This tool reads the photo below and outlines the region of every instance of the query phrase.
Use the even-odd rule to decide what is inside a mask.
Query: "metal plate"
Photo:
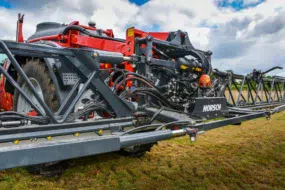
[[[76,73],[62,73],[62,78],[64,85],[75,85],[79,79]]]
[[[191,100],[189,112],[192,116],[196,116],[201,117],[206,119],[210,119],[214,118],[223,117],[227,115],[228,113],[227,103],[225,98],[223,97],[203,97],[199,98],[195,98]]]
[[[37,143],[33,143],[21,145],[16,145],[10,144],[10,146],[0,146],[0,170],[14,167],[31,165],[50,162],[80,157],[92,155],[109,152],[118,151],[120,148],[120,141],[119,137],[108,136],[110,137],[104,137],[72,138],[74,139],[47,142]]]

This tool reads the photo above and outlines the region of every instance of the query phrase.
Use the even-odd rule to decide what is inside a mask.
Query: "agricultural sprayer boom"
[[[27,43],[21,42],[22,37],[18,38],[18,42],[8,41],[0,41],[0,53],[6,54],[8,58],[0,69],[2,76],[0,84],[1,90],[0,94],[2,110],[0,114],[0,169],[32,165],[39,173],[50,172],[49,168],[68,159],[109,152],[119,151],[125,155],[136,156],[141,156],[159,141],[185,135],[189,135],[191,141],[195,141],[196,135],[208,130],[232,124],[237,125],[245,121],[262,117],[270,118],[271,114],[285,110],[285,78],[277,76],[267,77],[266,74],[275,69],[282,69],[278,66],[264,72],[255,70],[247,75],[238,75],[231,72],[224,72],[211,68],[211,52],[195,49],[191,43],[186,32],[181,31],[165,33],[150,33],[131,28],[126,31],[126,40],[114,38],[112,30],[99,30],[92,25],[88,26],[83,26],[76,22],[67,25],[61,25],[57,23],[43,23],[38,25],[36,33],[28,39]],[[19,16],[18,25],[23,23],[23,18]],[[22,36],[20,27],[17,36]]]

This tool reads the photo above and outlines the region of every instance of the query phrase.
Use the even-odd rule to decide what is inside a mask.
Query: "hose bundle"
[[[115,116],[113,112],[111,112],[103,101],[102,102],[94,101],[89,101],[91,102],[87,103],[83,109],[73,113],[68,117],[67,122],[72,122],[81,117],[85,116],[89,116],[89,114],[95,111],[104,111],[108,113],[111,117],[113,117]]]
[[[51,121],[50,120],[47,116],[29,116],[16,112],[12,111],[8,111],[6,112],[1,112],[0,115],[0,121],[17,121],[26,120],[31,121],[32,124],[47,124]]]

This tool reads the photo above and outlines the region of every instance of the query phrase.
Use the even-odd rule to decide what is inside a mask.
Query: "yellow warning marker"
[[[101,135],[103,132],[103,130],[100,130],[97,132]]]
[[[127,29],[127,37],[133,37],[134,35],[134,27],[130,27],[132,28]]]
[[[51,140],[52,138],[52,136],[48,136],[47,139],[47,140]]]
[[[13,143],[15,144],[19,144],[19,140],[14,140]]]
[[[78,137],[79,135],[79,133],[75,133],[74,136]]]
[[[185,70],[189,67],[185,65],[181,65],[180,68],[184,70]]]

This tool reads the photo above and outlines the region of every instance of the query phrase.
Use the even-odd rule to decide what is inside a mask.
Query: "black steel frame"
[[[1,65],[0,70],[13,87],[16,88],[26,101],[37,111],[39,115],[48,116],[53,123],[64,123],[78,101],[86,90],[89,88],[100,93],[102,97],[115,113],[117,117],[128,117],[132,115],[132,105],[128,102],[122,99],[112,92],[104,82],[99,71],[99,59],[95,51],[87,50],[61,49],[52,47],[48,47],[40,45],[19,43],[4,41],[0,41],[0,53],[5,53],[10,60],[15,69],[23,79],[45,112],[42,112],[21,88],[17,83],[7,72]],[[72,67],[75,73],[80,77],[80,81],[75,85],[62,105],[57,112],[57,114],[63,114],[62,119],[57,119],[50,109],[35,90],[32,84],[13,55],[21,55],[37,57],[51,57],[60,59],[64,59],[64,63]],[[85,83],[83,87],[74,99],[72,96],[79,87],[78,83]],[[108,58],[114,60],[114,54],[105,54],[105,61],[108,61]],[[66,108],[68,109],[64,112],[62,111]]]
[[[231,72],[223,72],[216,70],[215,75],[218,81],[216,84],[217,86],[220,85],[218,89],[220,95],[224,94],[227,99],[228,104],[234,107],[247,108],[263,109],[264,108],[281,105],[285,103],[285,78],[278,76],[274,76],[270,78],[265,77],[263,73],[259,73],[257,76],[252,73],[247,75],[241,75],[235,74]],[[274,68],[269,71],[276,69]]]

